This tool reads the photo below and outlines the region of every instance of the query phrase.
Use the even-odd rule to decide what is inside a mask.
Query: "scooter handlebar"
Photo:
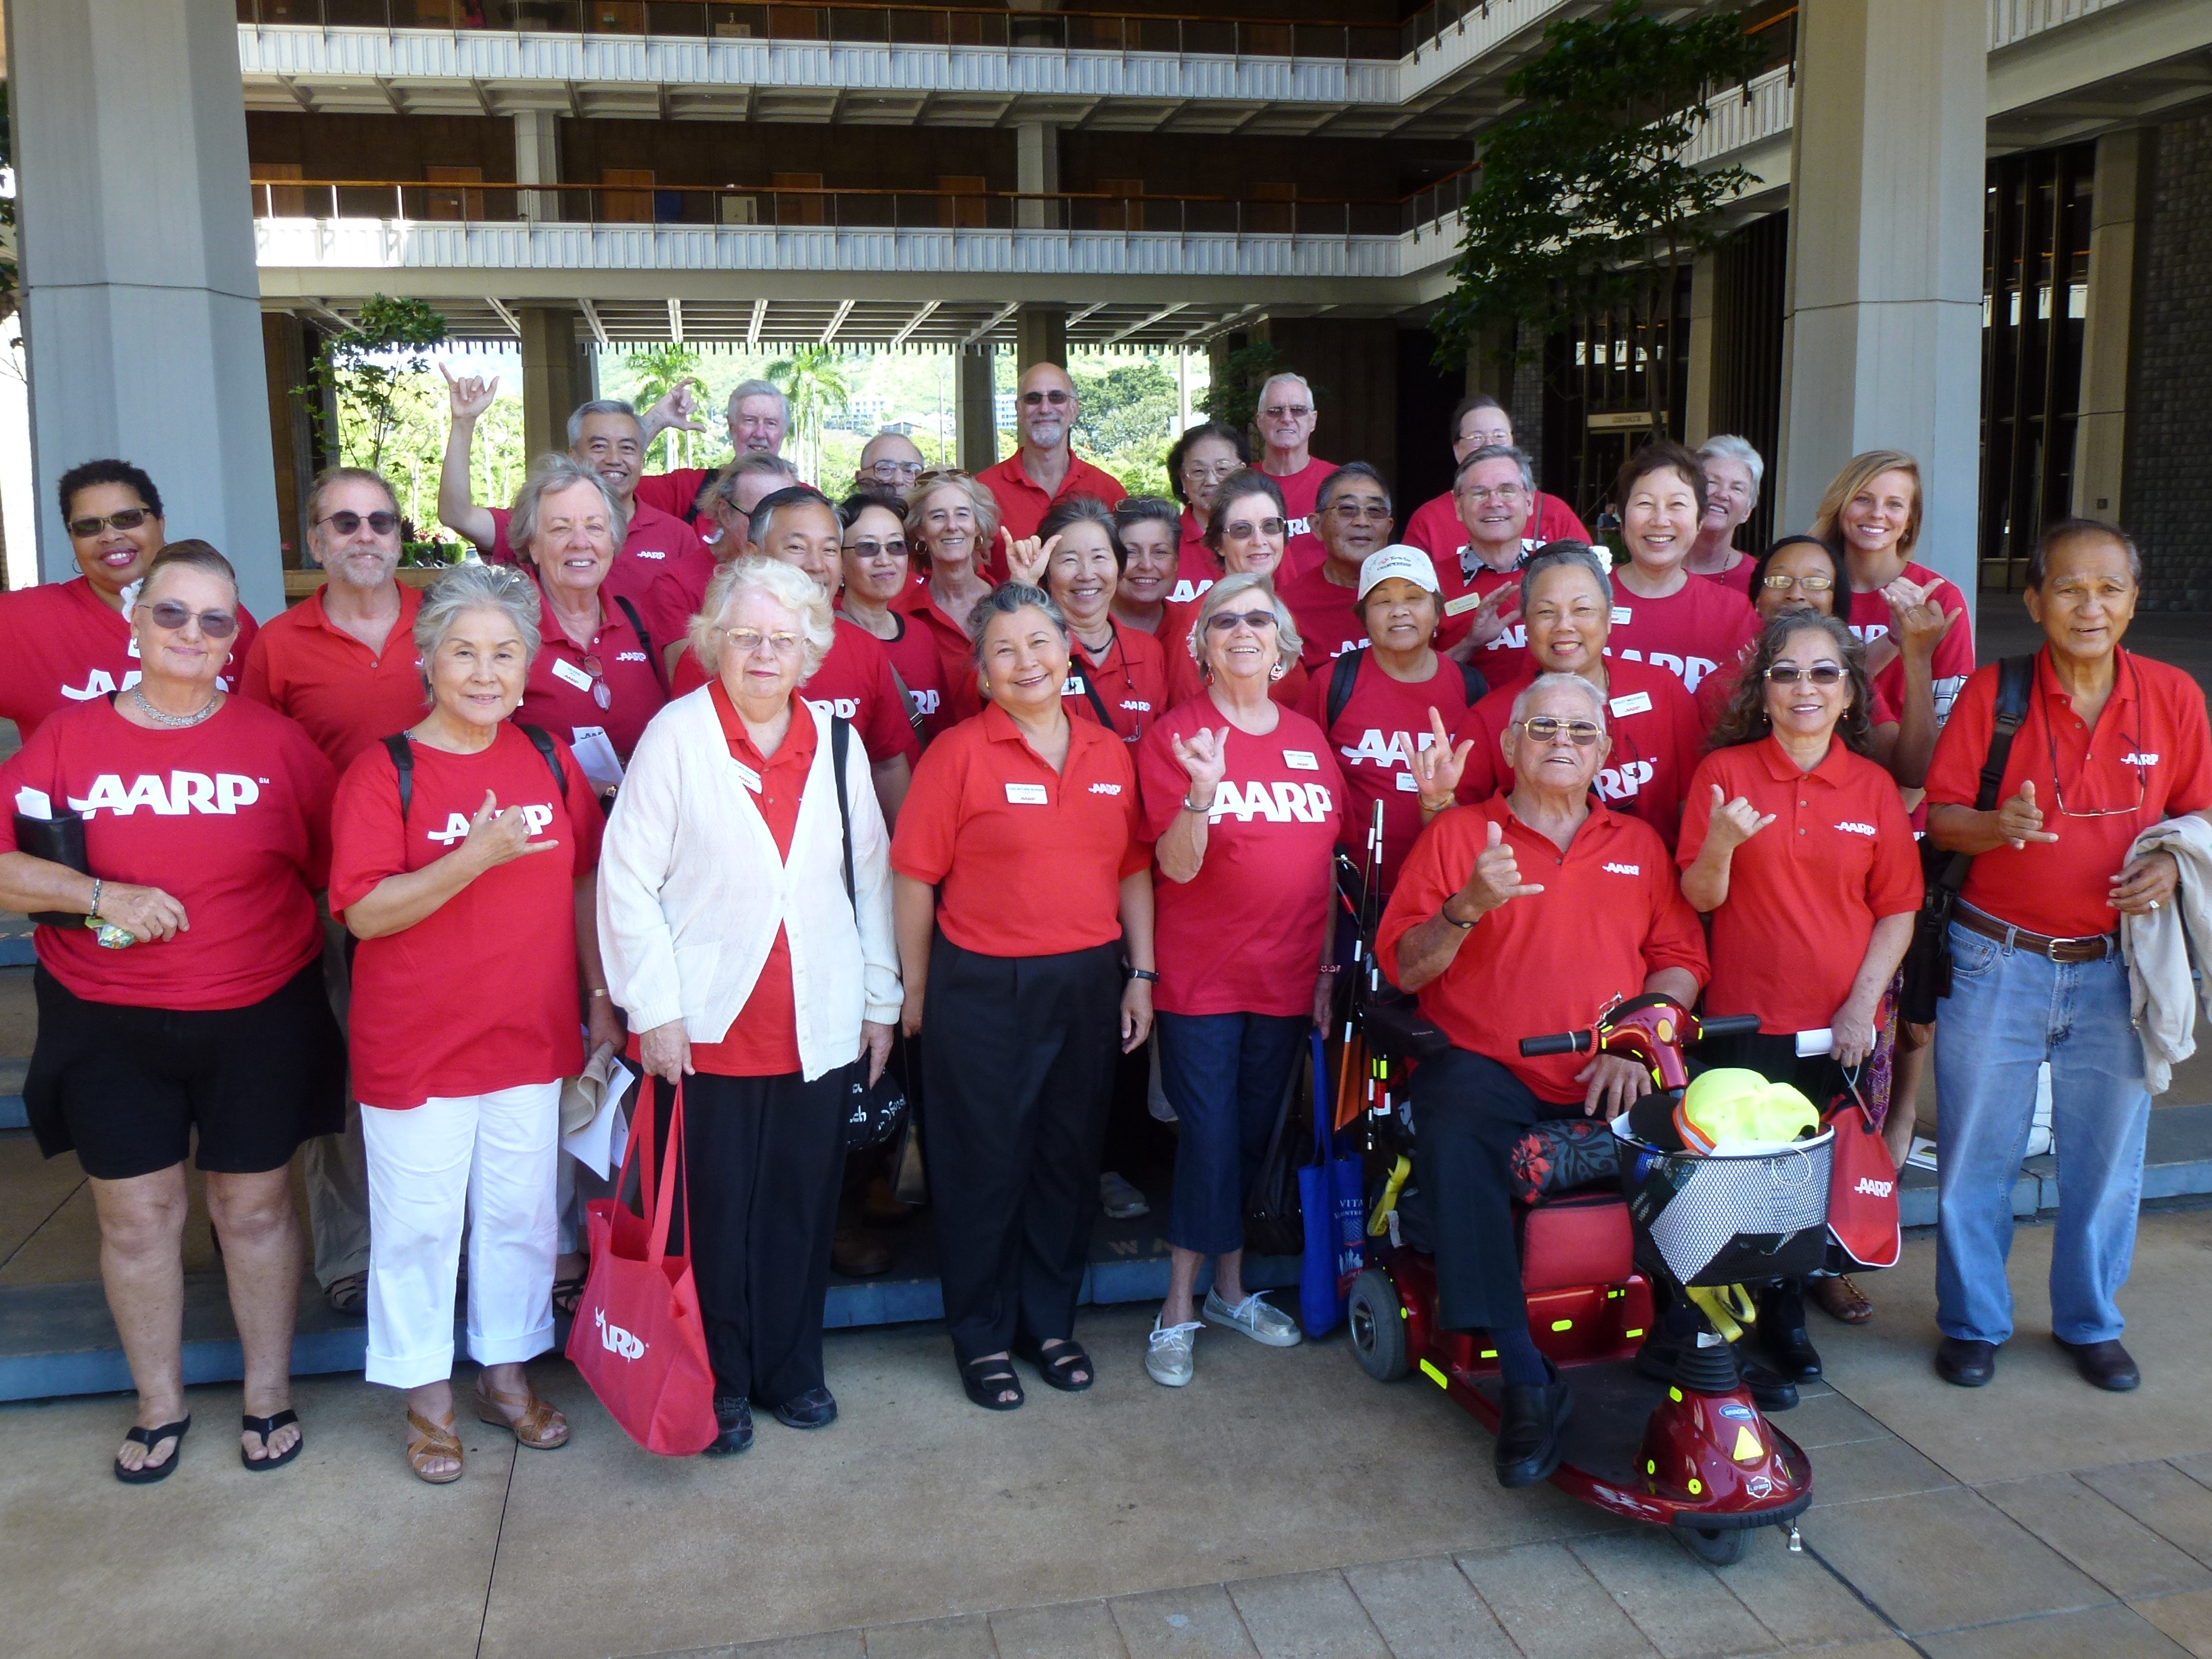
[[[1718,1037],[1756,1033],[1761,1025],[1759,1017],[1753,1015],[1738,1016],[1712,1016],[1701,1018],[1699,1021],[1699,1040]]]
[[[1592,1034],[1587,1030],[1522,1038],[1519,1043],[1519,1051],[1523,1057],[1540,1057],[1586,1052],[1591,1048]]]

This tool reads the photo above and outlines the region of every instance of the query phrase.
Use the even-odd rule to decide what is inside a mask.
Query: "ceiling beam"
[[[848,298],[840,301],[821,338],[821,343],[826,346],[830,343],[854,307],[856,301]]]
[[[960,343],[963,347],[973,345],[985,339],[1019,308],[1019,301],[1006,302],[986,322],[964,337]]]
[[[889,343],[890,349],[898,349],[939,307],[940,301],[930,301],[922,303],[901,327]]]
[[[1102,344],[1110,346],[1154,326],[1187,307],[1188,302],[1177,302],[1167,306],[1109,337]]]
[[[1242,310],[1212,322],[1203,324],[1184,334],[1176,342],[1179,345],[1188,344],[1203,336],[1209,339],[1214,335],[1226,331],[1245,319],[1267,309],[1261,304],[1249,305]]]
[[[1097,312],[1103,308],[1106,302],[1099,301],[1087,306],[1068,316],[1063,328],[1071,331],[1078,325]]]
[[[767,298],[759,298],[755,301],[749,322],[745,343],[749,350],[758,347],[769,303]]]
[[[599,347],[604,350],[611,348],[609,337],[593,301],[586,298],[580,300],[580,308]]]
[[[684,343],[684,332],[682,301],[678,297],[669,297],[666,301],[669,326],[672,343],[680,344]]]
[[[518,319],[508,307],[495,297],[485,295],[485,302],[520,340],[521,332]]]

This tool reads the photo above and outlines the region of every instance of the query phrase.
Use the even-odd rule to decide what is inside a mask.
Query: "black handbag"
[[[1916,915],[1913,935],[1904,960],[1898,1012],[1900,1020],[1920,1025],[1937,1018],[1937,1003],[1951,993],[1952,959],[1948,931],[1973,855],[1943,852],[1924,837],[1919,846],[1926,882],[1923,904]],[[2030,655],[2002,659],[1990,747],[1980,773],[1975,810],[1985,812],[1995,809],[2014,738],[2027,712],[2034,678],[2035,657]]]
[[[1294,1073],[1246,1202],[1243,1225],[1243,1246],[1248,1254],[1302,1257],[1305,1246],[1305,1233],[1295,1143],[1287,1133],[1293,1115],[1293,1104],[1302,1094]]]
[[[843,1144],[848,1153],[878,1147],[891,1139],[906,1118],[908,1105],[905,1091],[889,1063],[872,1085],[867,1080],[868,1059],[864,1055],[848,1066]],[[857,895],[846,770],[851,726],[841,717],[831,716],[831,753],[843,840],[843,879],[857,920]]]
[[[16,811],[13,822],[16,849],[33,857],[56,864],[82,874],[90,875],[82,817],[73,811],[52,818],[37,818]],[[35,924],[69,928],[82,927],[88,920],[82,913],[41,911],[30,913],[30,918]]]

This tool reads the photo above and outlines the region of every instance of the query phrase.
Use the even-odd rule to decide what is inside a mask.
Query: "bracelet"
[[[1132,967],[1126,970],[1127,977],[1131,980],[1153,983],[1158,982],[1159,975],[1157,971]]]
[[[592,998],[604,998],[611,996],[610,991],[605,988],[591,988],[589,994]]]
[[[1199,805],[1191,801],[1187,794],[1182,804],[1182,811],[1200,813],[1210,813],[1212,803],[1211,799],[1204,805]]]
[[[88,920],[98,920],[104,885],[102,878],[95,878],[94,891],[87,913]]]
[[[1317,974],[1321,975],[1331,975],[1340,972],[1340,964],[1330,963],[1321,964],[1317,969]]]
[[[1449,911],[1449,899],[1439,906],[1438,915],[1450,925],[1463,931],[1471,929],[1480,917],[1463,921],[1451,916]]]

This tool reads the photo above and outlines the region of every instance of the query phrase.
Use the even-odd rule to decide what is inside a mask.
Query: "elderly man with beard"
[[[1060,501],[1077,496],[1092,497],[1111,508],[1127,495],[1120,480],[1075,456],[1071,437],[1081,405],[1066,370],[1049,362],[1030,366],[1018,380],[1017,416],[1018,442],[1016,454],[976,475],[999,506],[1000,529],[1017,543],[1034,538],[1047,513]],[[988,547],[987,576],[994,584],[1006,580],[1004,539]]]
[[[1278,593],[1291,608],[1303,642],[1302,661],[1310,674],[1344,652],[1366,645],[1366,629],[1355,609],[1361,568],[1367,557],[1389,544],[1394,514],[1390,494],[1378,471],[1365,462],[1351,462],[1333,471],[1321,483],[1316,498],[1315,521],[1322,551],[1320,558],[1297,562],[1294,542],[1274,580]]]

